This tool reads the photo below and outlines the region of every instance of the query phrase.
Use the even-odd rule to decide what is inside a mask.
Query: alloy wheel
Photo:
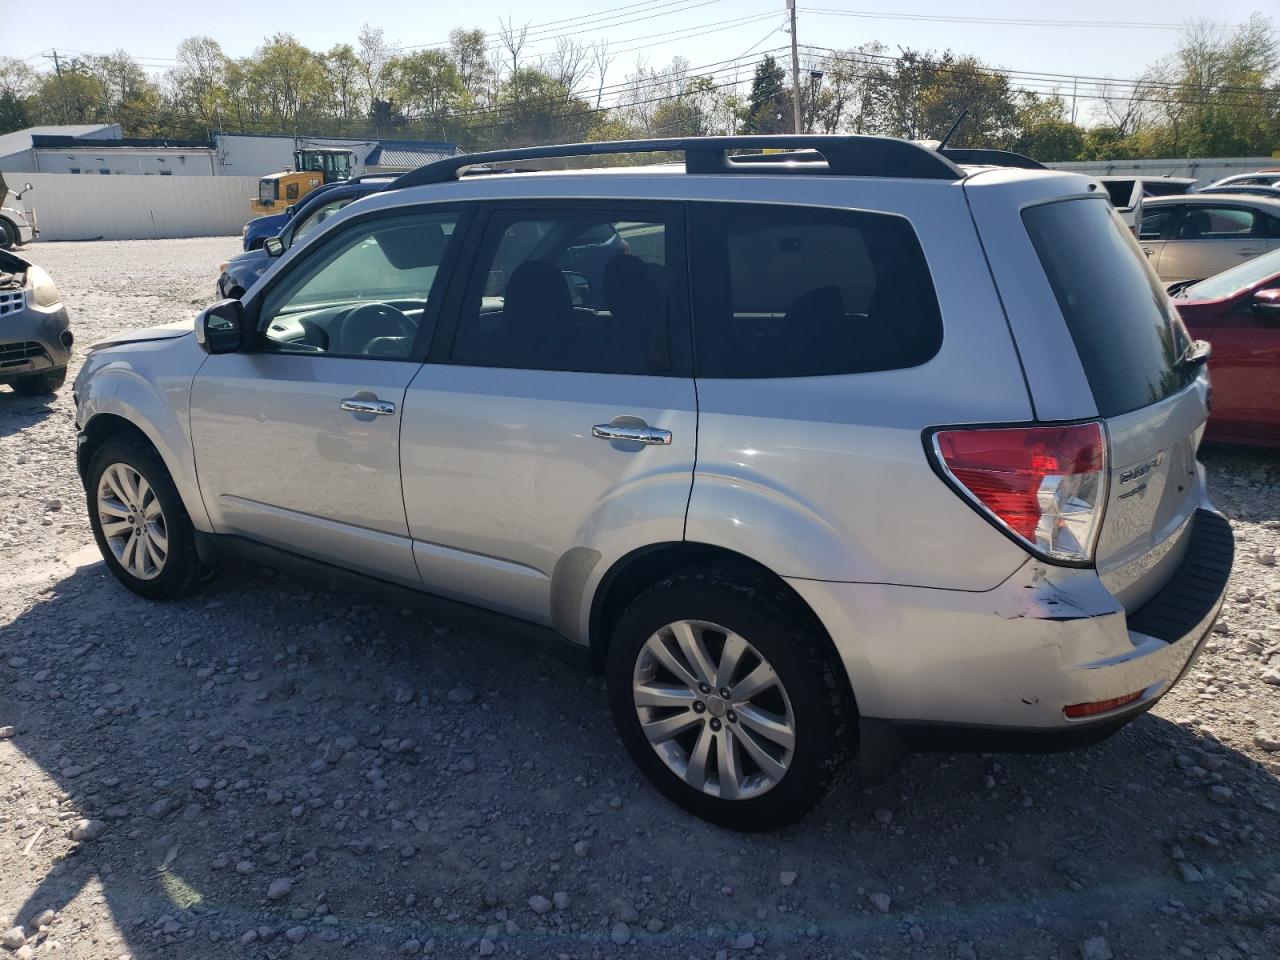
[[[724,800],[750,799],[765,793],[783,780],[794,754],[796,738],[794,713],[784,686],[768,660],[742,636],[707,621],[681,620],[661,628],[642,645],[633,671],[633,700],[643,733],[664,764],[691,787]]]
[[[163,571],[169,548],[168,533],[163,511],[154,489],[136,468],[126,463],[112,463],[104,470],[99,481],[96,506],[103,535],[115,558],[129,574],[141,580],[153,580]]]

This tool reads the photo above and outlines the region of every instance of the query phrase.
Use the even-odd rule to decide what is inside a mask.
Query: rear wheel
[[[19,237],[16,228],[5,219],[0,218],[0,249],[7,250],[11,249],[17,245]]]
[[[16,379],[12,384],[13,388],[17,393],[25,395],[43,395],[55,392],[65,383],[66,375],[66,367],[27,376]]]
[[[105,561],[117,579],[132,591],[150,599],[163,600],[178,598],[191,592],[204,572],[195,547],[194,529],[170,475],[153,449],[133,439],[109,439],[92,455],[85,482],[92,530]]]
[[[829,790],[845,748],[849,710],[828,643],[809,613],[778,587],[731,571],[683,572],[650,588],[630,605],[621,618],[609,648],[607,668],[611,705],[622,739],[642,772],[665,796],[696,815],[722,826],[749,831],[773,829],[802,818]]]

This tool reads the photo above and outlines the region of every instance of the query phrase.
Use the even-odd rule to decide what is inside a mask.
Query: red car
[[[1168,289],[1192,337],[1211,342],[1212,410],[1205,439],[1280,448],[1280,249],[1235,266],[1206,280],[1173,283]]]

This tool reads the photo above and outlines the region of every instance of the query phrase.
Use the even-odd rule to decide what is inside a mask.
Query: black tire
[[[19,394],[31,396],[47,395],[56,392],[65,382],[67,371],[64,367],[58,369],[22,377],[15,380],[12,384],[13,389]]]
[[[608,648],[606,670],[611,708],[624,745],[646,778],[666,797],[700,818],[737,831],[761,831],[774,829],[801,819],[824,797],[833,783],[849,746],[853,709],[837,671],[842,670],[825,635],[810,613],[781,587],[749,571],[717,568],[685,570],[652,586],[632,602],[620,618]],[[707,621],[737,633],[769,662],[786,690],[794,719],[795,747],[785,774],[766,792],[746,799],[726,800],[691,786],[665,764],[646,737],[633,698],[632,683],[638,657],[650,637],[668,625],[681,620]]]
[[[91,455],[85,481],[88,512],[94,536],[108,568],[123,585],[144,598],[163,601],[181,598],[192,593],[207,571],[197,552],[194,528],[170,475],[155,450],[140,440],[116,437],[107,439]],[[116,557],[103,531],[97,496],[103,473],[113,464],[125,464],[137,471],[151,487],[163,513],[168,545],[164,563],[158,575],[151,579],[139,578],[125,568]]]
[[[7,219],[0,218],[0,249],[5,250],[13,249],[18,243],[19,236],[17,230]]]

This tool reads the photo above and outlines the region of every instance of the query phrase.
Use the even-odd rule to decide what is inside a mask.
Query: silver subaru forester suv
[[[382,595],[482,608],[581,646],[605,672],[618,733],[656,789],[695,814],[737,829],[767,829],[801,817],[827,790],[845,757],[856,756],[866,777],[884,777],[907,750],[1046,749],[1098,741],[1153,705],[1188,667],[1220,608],[1234,550],[1229,524],[1210,506],[1196,453],[1208,409],[1207,344],[1191,341],[1140,252],[1094,180],[879,138],[786,136],[585,144],[470,155],[429,164],[343,211],[292,249],[242,299],[215,304],[190,324],[124,335],[94,348],[76,381],[79,462],[95,536],[110,570],[134,592],[160,600],[184,595],[220,557],[249,557]],[[599,169],[515,170],[514,162],[661,151],[685,162]]]

